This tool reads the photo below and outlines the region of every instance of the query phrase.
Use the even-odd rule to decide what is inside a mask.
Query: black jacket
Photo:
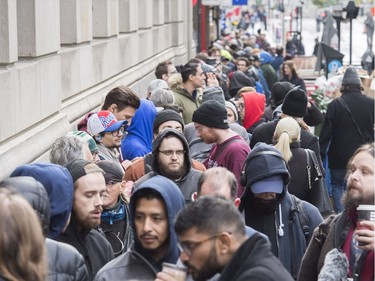
[[[250,147],[253,148],[257,142],[263,142],[267,144],[273,144],[273,137],[278,120],[275,121],[271,121],[263,124],[259,126],[254,130],[250,143]],[[320,161],[320,154],[319,141],[317,137],[311,133],[301,128],[301,135],[300,146],[306,149],[310,149],[314,151],[319,161]]]
[[[364,95],[358,90],[352,90],[344,92],[342,96],[334,100],[329,104],[319,139],[322,159],[324,158],[327,151],[328,151],[328,163],[330,168],[337,169],[345,169],[347,163],[350,158],[358,147],[365,143],[374,141],[374,99],[368,97]],[[356,126],[347,111],[340,102],[341,100],[345,100],[349,108],[365,139],[362,138],[359,133]]]
[[[78,250],[78,251],[84,258],[85,262],[88,272],[89,276],[89,280],[93,280],[94,277],[99,270],[103,266],[114,258],[112,247],[105,237],[96,230],[92,229],[86,229],[81,232],[78,231],[75,217],[73,212],[72,217],[69,225],[65,232],[59,236],[57,240],[71,245]]]
[[[239,281],[243,280],[250,281],[252,280],[257,281],[292,281],[293,279],[281,263],[272,253],[270,249],[270,243],[263,237],[259,233],[255,233],[254,235],[243,243],[234,255],[222,272],[219,281],[225,281],[229,280],[234,281]]]
[[[300,147],[299,143],[291,143],[290,146],[292,154],[292,157],[288,163],[289,171],[291,175],[291,179],[288,188],[289,193],[294,195],[298,197],[299,199],[304,200],[316,206],[320,198],[320,190],[315,185],[313,189],[312,186],[313,179],[310,179],[311,189],[310,188],[307,170],[307,157],[305,149]],[[322,165],[319,166],[320,170],[323,171]]]

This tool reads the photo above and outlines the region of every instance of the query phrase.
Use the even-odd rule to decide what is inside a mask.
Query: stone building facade
[[[108,91],[117,85],[128,85],[141,97],[145,97],[147,85],[154,77],[154,69],[159,62],[168,59],[172,60],[175,64],[182,64],[194,55],[195,45],[192,39],[192,12],[191,1],[185,0],[0,0],[0,179],[7,177],[17,165],[35,161],[48,161],[48,151],[53,141],[76,127],[77,122],[89,111],[97,109]]]

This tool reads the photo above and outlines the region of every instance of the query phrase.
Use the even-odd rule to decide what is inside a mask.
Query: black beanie
[[[192,121],[205,126],[214,128],[225,129],[229,129],[229,122],[227,116],[227,111],[224,105],[215,100],[205,101],[199,108],[195,110],[193,114]]]
[[[184,129],[184,122],[181,116],[176,112],[170,109],[166,109],[157,113],[153,124],[153,130],[154,134],[157,134],[159,129],[159,126],[163,123],[169,121],[175,121],[179,122],[182,126],[182,129]]]
[[[307,105],[308,100],[306,94],[302,89],[298,87],[294,87],[293,89],[288,92],[284,100],[283,104],[281,108],[283,113],[289,116],[294,117],[298,117],[302,118],[306,115]]]
[[[361,86],[361,82],[356,70],[352,67],[351,66],[346,69],[346,70],[343,77],[342,83],[343,87],[345,85],[356,85]]]
[[[283,103],[283,101],[286,95],[294,86],[292,83],[285,81],[281,82],[277,82],[273,85],[271,93],[271,101],[275,107],[276,107]]]

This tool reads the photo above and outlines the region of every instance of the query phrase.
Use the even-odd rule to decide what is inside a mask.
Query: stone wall
[[[171,59],[176,64],[182,64],[194,55],[195,46],[192,40],[192,14],[191,1],[180,0],[0,0],[0,179],[8,176],[16,166],[33,161],[47,161],[49,147],[55,139],[74,129],[79,119],[91,110],[97,109],[108,91],[118,85],[127,85],[137,92],[141,98],[145,96],[148,82],[155,78],[153,73],[156,66],[160,61]]]

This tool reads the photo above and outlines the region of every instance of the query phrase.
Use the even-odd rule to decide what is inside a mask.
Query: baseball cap
[[[119,121],[117,120],[113,114],[109,111],[104,110],[93,114],[89,117],[87,124],[87,129],[88,133],[92,136],[96,135],[102,132],[111,132],[119,130],[121,127],[127,124],[127,120]]]
[[[254,194],[256,194],[268,192],[274,192],[279,194],[282,193],[284,184],[284,179],[282,175],[277,175],[269,177],[268,177],[255,182],[251,185],[251,189]]]
[[[106,183],[113,181],[114,182],[122,182],[124,174],[124,172],[119,163],[115,161],[111,160],[101,160],[96,163],[97,167],[98,165],[105,173],[104,175]]]
[[[105,172],[94,163],[90,161],[79,159],[70,162],[65,166],[70,173],[73,179],[73,182],[75,182],[80,178],[88,174],[98,172],[103,174],[103,176]]]

